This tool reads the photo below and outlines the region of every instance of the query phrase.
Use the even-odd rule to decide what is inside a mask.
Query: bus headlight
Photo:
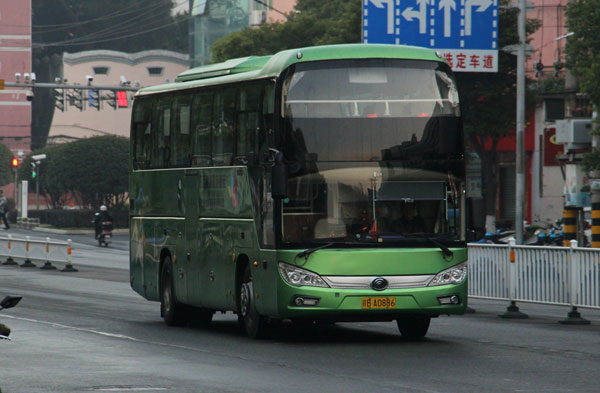
[[[437,274],[433,279],[427,286],[435,286],[451,284],[459,284],[465,281],[467,274],[467,262],[465,262],[445,270]]]
[[[317,274],[307,270],[295,266],[280,262],[278,266],[281,275],[286,282],[291,285],[296,286],[305,286],[326,287],[330,286]]]

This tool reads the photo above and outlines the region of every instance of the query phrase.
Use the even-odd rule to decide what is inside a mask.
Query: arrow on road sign
[[[408,7],[402,12],[402,16],[408,21],[411,22],[416,17],[419,21],[419,34],[426,34],[426,19],[427,5],[429,0],[417,0],[417,3],[420,7],[418,11],[412,9],[412,7]]]
[[[385,3],[386,5],[387,3],[387,33],[390,34],[394,34],[394,13],[393,0],[369,0],[378,8],[383,8]]]
[[[466,0],[465,7],[465,35],[470,37],[472,30],[472,7],[478,7],[476,12],[483,12],[487,10],[492,4],[492,0]]]
[[[444,37],[451,37],[451,10],[456,10],[456,4],[454,0],[441,0],[438,7],[438,11],[443,9],[444,15]]]

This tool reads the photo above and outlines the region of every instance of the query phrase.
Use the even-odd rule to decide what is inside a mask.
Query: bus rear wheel
[[[251,273],[251,266],[248,264],[245,269],[242,281],[238,290],[238,309],[239,321],[245,330],[248,336],[252,338],[261,338],[266,335],[267,325],[267,318],[264,317],[258,314],[255,308],[254,299],[255,301]]]
[[[161,271],[161,286],[160,284],[161,315],[163,318],[166,325],[171,326],[179,326],[183,324],[184,318],[182,306],[178,305],[176,300],[173,282],[171,259],[168,255],[164,261]]]
[[[402,336],[408,339],[418,340],[424,338],[427,333],[430,323],[431,318],[428,316],[402,316],[397,319],[397,324],[400,332]]]

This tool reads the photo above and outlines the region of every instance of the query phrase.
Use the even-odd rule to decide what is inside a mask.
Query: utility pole
[[[525,56],[526,44],[526,0],[519,0],[518,6],[519,6],[518,28],[519,42],[517,52],[517,90],[516,127],[516,209],[515,226],[516,244],[523,244],[523,208],[525,184],[525,163],[524,140],[525,118],[525,64],[526,60]]]

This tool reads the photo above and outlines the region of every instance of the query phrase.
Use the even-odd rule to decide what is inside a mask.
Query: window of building
[[[545,120],[550,121],[561,120],[565,118],[565,106],[563,98],[546,98],[545,101]]]
[[[148,72],[150,76],[161,76],[163,73],[163,67],[147,67]]]
[[[93,71],[95,75],[108,75],[109,71],[109,67],[107,66],[96,66],[98,67],[93,67]]]

